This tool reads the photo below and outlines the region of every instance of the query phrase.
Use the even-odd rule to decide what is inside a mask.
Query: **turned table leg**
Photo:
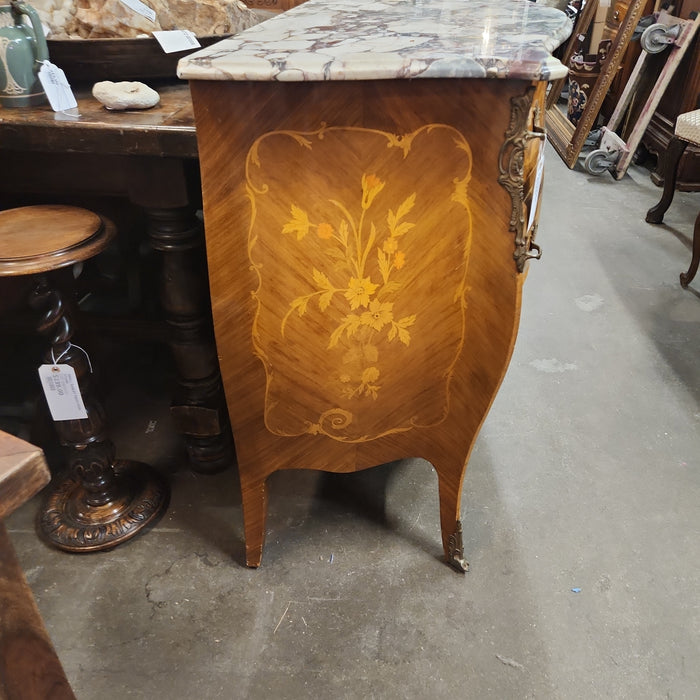
[[[207,473],[216,472],[230,465],[232,461],[232,447],[209,308],[203,226],[191,207],[169,209],[147,209],[150,242],[153,248],[162,254],[161,303],[170,332],[169,343],[177,369],[180,390],[171,407],[171,413],[177,429],[184,436],[193,469]]]
[[[44,314],[39,324],[39,330],[50,336],[51,347],[45,358],[47,365],[68,365],[74,369],[87,415],[84,419],[54,421],[61,444],[68,449],[68,474],[56,480],[39,514],[39,529],[42,536],[55,546],[66,551],[85,552],[109,549],[132,537],[164,512],[169,501],[169,490],[163,479],[146,464],[114,459],[114,446],[107,436],[105,412],[95,392],[90,361],[85,352],[71,343],[73,325],[62,294],[49,284],[48,278],[42,275],[38,279],[29,303]]]
[[[170,330],[169,343],[175,365],[179,390],[172,403],[171,412],[177,430],[183,436],[188,452],[192,469],[201,473],[218,472],[234,463],[234,452],[220,373],[211,316],[203,223],[196,215],[196,206],[201,190],[198,173],[191,163],[175,158],[131,160],[129,174],[129,196],[131,201],[144,209],[148,218],[148,236],[151,247],[161,255],[160,297],[165,320]]]

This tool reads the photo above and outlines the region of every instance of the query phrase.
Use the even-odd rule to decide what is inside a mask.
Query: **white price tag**
[[[53,110],[59,112],[77,107],[77,102],[63,70],[58,67],[46,59],[40,68],[38,76],[45,93]]]
[[[119,1],[133,11],[148,19],[152,22],[156,22],[156,12],[149,6],[139,0],[121,0]]]
[[[544,144],[541,144],[538,160],[532,200],[530,208],[527,230],[528,232],[530,230],[534,222],[537,211],[538,202],[541,192],[544,171],[545,151]]]
[[[45,364],[40,366],[38,370],[42,386],[53,420],[57,421],[66,420],[86,419],[88,417],[80,391],[76,375],[72,366],[64,364]]]
[[[188,30],[172,30],[170,31],[154,31],[153,35],[159,43],[165,53],[172,53],[201,47],[194,33]]]

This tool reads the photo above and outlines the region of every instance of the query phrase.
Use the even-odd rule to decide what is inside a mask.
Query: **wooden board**
[[[4,519],[17,508],[28,500],[49,482],[50,475],[41,449],[5,432],[0,431],[0,520]]]
[[[619,180],[625,175],[650,121],[681,62],[686,52],[692,43],[700,26],[700,14],[693,20],[683,20],[661,12],[656,21],[678,29],[678,35],[662,54],[665,61],[653,86],[647,88],[647,92],[640,90],[645,99],[640,113],[633,128],[626,141],[626,146],[620,155],[613,172],[615,178]],[[638,61],[629,84],[621,96],[620,103],[611,117],[609,127],[612,130],[616,129],[621,120],[623,110],[630,100],[639,80],[638,75],[643,74],[649,54],[645,52]]]
[[[658,156],[657,167],[652,171],[651,178],[656,185],[664,185],[664,174],[667,170],[666,160],[670,143],[673,138],[676,119],[678,115],[697,109],[700,104],[700,41],[696,39],[684,57],[650,122],[642,141],[643,145],[652,153]],[[684,151],[678,169],[676,180],[676,189],[683,191],[700,191],[700,147],[690,144]],[[673,13],[681,18],[690,19],[693,12],[700,12],[700,0],[675,0]]]

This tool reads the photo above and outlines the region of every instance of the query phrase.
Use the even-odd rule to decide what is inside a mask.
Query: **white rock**
[[[152,107],[159,103],[160,98],[157,92],[141,82],[121,82],[104,81],[94,84],[92,91],[93,96],[106,107],[111,110],[144,109]]]

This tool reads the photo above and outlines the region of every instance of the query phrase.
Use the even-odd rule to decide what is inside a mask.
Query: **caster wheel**
[[[592,175],[598,176],[610,169],[614,162],[610,157],[610,153],[604,150],[599,149],[594,151],[593,151],[586,156],[584,163],[584,167],[587,172]]]
[[[657,23],[647,27],[641,35],[640,42],[642,49],[648,53],[653,54],[659,53],[665,50],[667,46],[673,43],[678,33],[678,27],[669,27],[666,25]]]

